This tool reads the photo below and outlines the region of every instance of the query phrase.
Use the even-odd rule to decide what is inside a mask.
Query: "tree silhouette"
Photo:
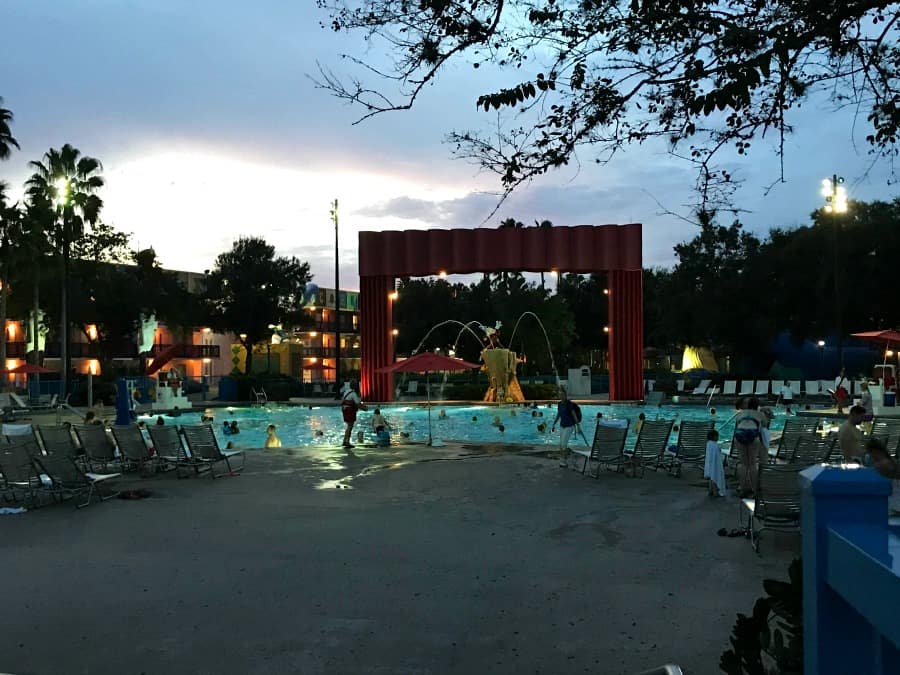
[[[13,115],[11,111],[3,107],[3,98],[0,96],[0,160],[8,159],[12,152],[12,148],[19,149],[19,144],[13,136],[11,130],[11,124],[13,120]]]
[[[60,330],[62,365],[62,387],[65,395],[70,361],[68,349],[68,291],[70,260],[72,244],[82,238],[86,225],[97,223],[103,203],[97,192],[105,184],[100,172],[102,168],[98,159],[82,155],[80,151],[69,144],[65,144],[61,149],[49,149],[40,161],[33,161],[28,164],[35,171],[26,182],[26,193],[32,204],[38,207],[38,212],[53,219],[45,224],[51,240],[62,261],[61,310]]]
[[[744,155],[767,132],[780,156],[783,152],[789,112],[813,96],[827,96],[838,106],[858,109],[870,127],[868,139],[872,152],[894,155],[900,125],[897,2],[814,2],[742,0],[670,0],[663,2],[632,0],[337,0],[317,0],[331,19],[322,24],[337,32],[353,31],[365,35],[368,45],[385,45],[388,65],[368,63],[350,54],[344,62],[357,65],[362,75],[338,75],[320,65],[318,83],[340,98],[360,106],[362,119],[384,112],[412,108],[425,88],[434,85],[451,64],[485,68],[506,78],[504,83],[470,101],[493,118],[506,111],[499,128],[480,132],[453,132],[448,138],[457,156],[467,158],[496,173],[507,193],[523,182],[571,162],[581,150],[589,150],[594,160],[604,163],[625,146],[658,138],[669,145],[673,153],[697,164],[702,196],[711,196],[703,187],[731,177],[712,162],[724,146]]]

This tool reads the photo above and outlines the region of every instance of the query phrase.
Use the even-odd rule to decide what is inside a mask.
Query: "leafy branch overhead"
[[[385,49],[388,65],[347,57],[377,83],[340,77],[320,66],[320,85],[364,109],[363,119],[382,112],[412,108],[426,85],[434,83],[443,66],[468,62],[485,81],[496,82],[498,70],[512,81],[477,97],[476,104],[483,111],[507,110],[519,119],[515,128],[498,133],[452,132],[449,137],[459,156],[470,158],[498,174],[507,191],[541,173],[572,161],[581,148],[589,147],[597,161],[606,161],[621,147],[659,137],[699,166],[702,181],[729,179],[710,169],[711,158],[725,146],[745,155],[761,137],[773,133],[777,154],[783,154],[785,134],[791,130],[786,114],[819,93],[838,105],[864,111],[871,129],[868,138],[873,153],[894,155],[900,121],[897,86],[900,51],[897,44],[898,3],[868,0],[472,0],[316,0],[329,16],[328,29],[362,33],[374,50]]]

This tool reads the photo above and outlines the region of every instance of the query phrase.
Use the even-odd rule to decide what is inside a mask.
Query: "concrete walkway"
[[[718,538],[717,529],[737,526],[737,503],[734,499],[712,501],[692,481],[648,473],[643,481],[608,473],[596,481],[557,467],[554,459],[494,451],[469,457],[470,448],[362,450],[350,458],[337,451],[250,451],[246,473],[238,477],[177,480],[168,476],[139,481],[154,496],[138,501],[114,500],[78,511],[68,504],[1,518],[3,592],[1,673],[91,673],[305,673],[633,673],[671,661],[696,674],[715,673],[737,612],[749,612],[767,575],[784,579],[788,562],[800,547],[796,535],[769,535],[758,557],[744,538]]]

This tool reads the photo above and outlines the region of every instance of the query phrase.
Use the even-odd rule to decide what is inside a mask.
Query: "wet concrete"
[[[783,577],[800,539],[775,533],[764,539],[761,558],[743,538],[718,538],[716,530],[737,525],[737,500],[711,500],[692,481],[648,473],[643,480],[606,473],[597,481],[557,467],[554,459],[501,452],[472,456],[472,448],[356,449],[353,458],[336,451],[325,457],[302,450],[249,453],[247,473],[235,478],[177,480],[169,475],[139,482],[154,495],[139,501],[114,500],[76,512],[70,505],[47,507],[25,515],[0,517],[2,586],[0,672],[24,673],[631,673],[667,662],[679,663],[689,673],[715,673],[737,611],[749,612],[766,576]]]

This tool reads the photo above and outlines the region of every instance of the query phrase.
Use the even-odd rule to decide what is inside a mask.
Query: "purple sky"
[[[333,232],[328,216],[331,199],[341,200],[342,286],[356,288],[356,234],[359,230],[494,226],[508,216],[529,224],[546,218],[559,225],[643,222],[645,265],[671,264],[673,244],[692,236],[693,227],[659,209],[657,201],[670,210],[685,212],[695,177],[690,167],[667,156],[664,147],[651,144],[627,149],[606,166],[595,166],[589,153],[581,156],[584,165],[556,171],[520,190],[485,224],[496,202],[497,179],[451,156],[441,139],[452,129],[486,128],[494,117],[475,110],[476,97],[503,82],[485,69],[451,68],[425,94],[416,110],[382,116],[352,127],[357,112],[313,86],[317,60],[342,73],[350,66],[338,56],[343,51],[376,61],[381,57],[353,37],[337,36],[318,27],[322,16],[312,2],[278,0],[256,3],[156,0],[0,0],[4,37],[0,44],[0,62],[5,64],[0,93],[16,116],[14,130],[23,148],[0,166],[0,178],[18,186],[27,175],[27,162],[68,141],[104,163],[106,219],[143,246],[153,245],[166,267],[202,271],[240,234],[263,235],[280,250],[309,261],[320,286],[333,284]],[[780,171],[767,141],[758,142],[751,157],[726,163],[744,183],[736,198],[744,223],[754,231],[801,225],[820,204],[819,181],[834,171],[846,177],[851,199],[893,199],[888,165],[877,165],[868,173],[864,120],[853,136],[851,115],[813,102],[791,117],[799,132],[788,139],[785,183],[764,194]]]

